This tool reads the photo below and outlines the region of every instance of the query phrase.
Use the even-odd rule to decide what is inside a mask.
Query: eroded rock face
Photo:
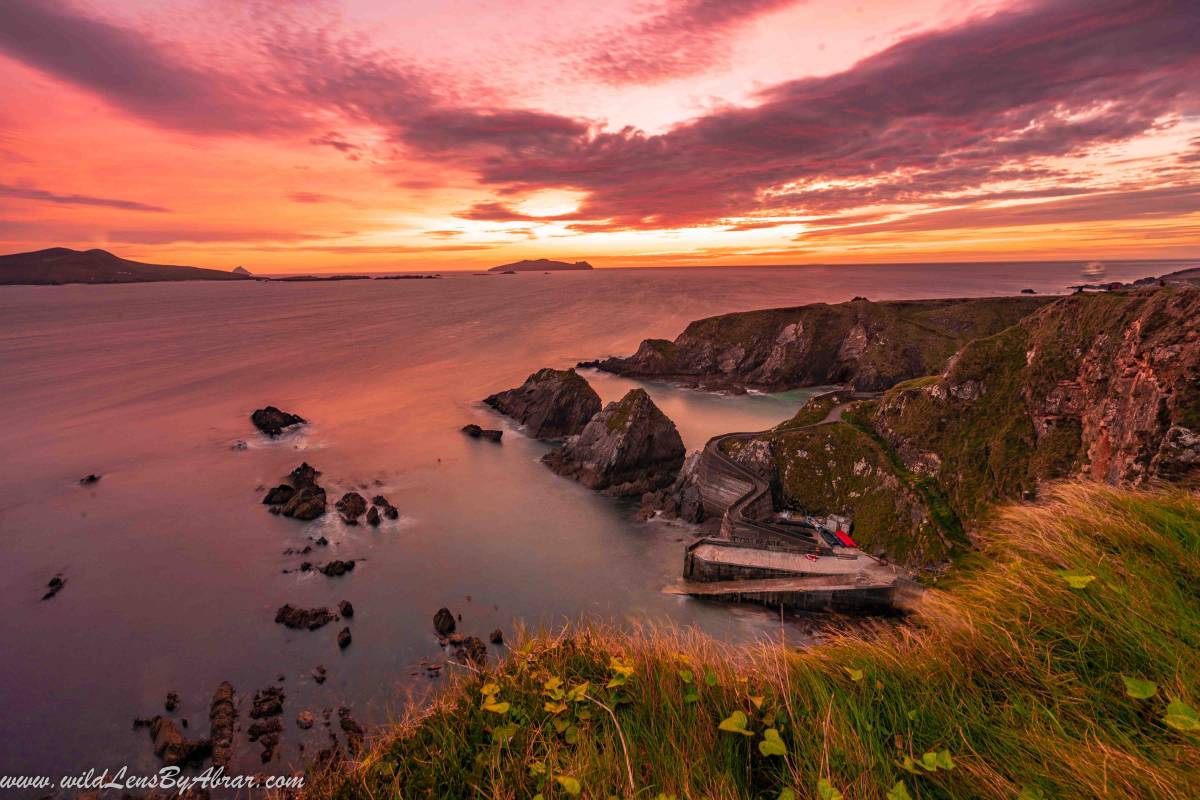
[[[929,385],[895,389],[881,399],[871,421],[912,471],[938,479],[962,516],[972,517],[985,506],[1000,500],[1034,496],[1043,481],[1080,476],[1120,486],[1139,486],[1158,478],[1190,484],[1200,481],[1200,290],[1181,286],[1066,296],[999,335],[969,344],[955,357],[945,373]]]
[[[272,437],[278,436],[287,428],[305,423],[304,419],[297,415],[283,411],[272,405],[265,408],[256,410],[251,414],[251,421],[257,428],[265,434]]]
[[[749,388],[777,390],[807,386],[844,384],[861,391],[882,390],[904,380],[941,372],[948,358],[965,343],[1003,330],[1052,300],[1038,297],[1005,297],[976,299],[870,302],[862,298],[836,305],[819,304],[731,314],[694,321],[673,341],[658,339],[645,340],[634,355],[626,358],[610,358],[588,364],[621,375],[673,380],[711,390],[740,391]]]
[[[529,376],[522,386],[489,396],[483,402],[524,425],[529,435],[538,439],[557,440],[580,433],[589,421],[601,408],[600,398],[588,383],[572,369],[560,370],[545,368]]]
[[[335,504],[344,521],[355,521],[367,511],[368,504],[365,498],[357,492],[348,492]]]
[[[451,611],[447,608],[442,607],[436,612],[433,620],[435,629],[439,636],[446,637],[455,631],[456,627],[456,621]]]
[[[580,434],[567,440],[564,446],[546,455],[542,461],[557,473],[574,479],[593,489],[602,490],[614,495],[638,495],[671,484],[682,466],[685,452],[682,440],[673,422],[662,413],[643,389],[633,389],[619,401],[609,404],[591,419]]]
[[[697,469],[701,456],[701,452],[693,452],[687,456],[679,473],[671,486],[643,495],[641,509],[641,518],[648,519],[657,512],[667,519],[676,519],[693,524],[704,522],[705,516],[698,480]]]

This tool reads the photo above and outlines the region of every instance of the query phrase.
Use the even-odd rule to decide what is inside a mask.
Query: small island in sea
[[[492,273],[521,272],[531,272],[578,271],[595,269],[587,261],[567,262],[543,258],[537,259],[527,259],[494,267],[487,271]]]
[[[0,284],[25,284],[52,285],[77,283],[102,284],[205,280],[210,281],[232,281],[254,279],[241,267],[231,271],[186,266],[151,264],[124,259],[102,249],[76,250],[64,247],[54,247],[37,251],[0,256]]]

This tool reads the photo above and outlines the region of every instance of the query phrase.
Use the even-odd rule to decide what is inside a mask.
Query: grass
[[[629,635],[593,626],[524,639],[501,664],[480,675],[463,673],[436,704],[380,736],[366,756],[315,778],[306,791],[310,798],[640,798],[974,798],[1175,798],[1200,796],[1200,721],[1194,720],[1200,673],[1200,502],[1185,491],[1127,492],[1088,484],[1060,485],[1038,505],[1001,509],[980,537],[982,549],[946,588],[928,591],[908,623],[865,634],[834,634],[825,644],[799,651],[777,643],[737,648],[692,634],[648,631]]]

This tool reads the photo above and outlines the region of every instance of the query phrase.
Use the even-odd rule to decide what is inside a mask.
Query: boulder
[[[306,462],[303,462],[289,474],[288,478],[292,486],[298,489],[314,486],[317,486],[317,478],[321,473]]]
[[[266,408],[255,410],[251,416],[251,422],[266,435],[274,437],[280,435],[286,428],[305,423],[305,420],[297,415],[283,411],[273,406],[267,406]]]
[[[378,507],[385,507],[391,504],[385,496],[381,495],[375,495],[372,499],[372,505]]]
[[[337,639],[337,643],[340,649],[345,649],[352,643],[352,636],[349,628],[347,627],[338,632]]]
[[[329,577],[339,577],[353,570],[355,566],[355,560],[332,560],[319,568],[320,572]]]
[[[316,630],[337,618],[328,608],[318,608],[306,609],[294,607],[289,604],[286,604],[279,609],[275,618],[275,622],[284,625],[289,628],[298,629]]]
[[[273,505],[285,505],[295,495],[296,491],[292,486],[285,484],[281,484],[269,490],[262,500],[262,504]]]
[[[686,450],[674,423],[659,410],[645,391],[639,388],[630,391],[619,401],[609,404],[591,419],[581,433],[568,439],[562,447],[547,454],[542,461],[557,473],[576,480],[588,487],[619,496],[639,495],[673,483],[683,463]]]
[[[538,439],[557,440],[580,433],[595,414],[600,411],[601,403],[599,396],[586,381],[572,369],[562,370],[544,368],[530,375],[521,386],[489,396],[483,401],[489,406],[521,423],[529,435]]]
[[[335,504],[344,521],[356,520],[365,513],[368,507],[366,499],[361,495],[356,492],[348,492]]]
[[[351,618],[354,614],[354,608],[350,601],[344,600],[339,602],[338,607],[340,615],[344,618]]]
[[[327,502],[325,490],[318,486],[301,488],[281,507],[280,513],[284,516],[304,521],[314,520],[325,514]]]
[[[228,682],[222,682],[214,694],[210,708],[210,735],[212,746],[212,762],[214,767],[222,767],[228,765],[232,754],[233,739],[237,713],[233,686]]]
[[[504,431],[496,429],[485,429],[475,424],[467,424],[460,430],[464,433],[472,438],[482,438],[496,442],[500,442]]]
[[[381,521],[380,513],[377,507],[373,506],[368,511],[366,517],[367,523],[373,527],[377,527],[380,525]]]
[[[503,643],[504,639],[503,633],[501,629],[494,629],[490,635],[490,640],[492,644],[498,645]]]
[[[438,610],[434,617],[434,627],[439,636],[446,637],[455,631],[456,625],[455,618],[448,608],[443,607]]]
[[[156,716],[150,722],[149,726],[155,753],[162,761],[165,766],[179,766],[199,764],[212,753],[212,742],[207,739],[193,740],[185,739],[173,721],[161,716]]]

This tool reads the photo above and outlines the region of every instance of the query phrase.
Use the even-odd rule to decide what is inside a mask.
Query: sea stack
[[[521,423],[529,435],[538,439],[557,440],[580,433],[601,407],[600,397],[574,369],[560,370],[545,368],[531,374],[521,386],[489,396],[483,401],[489,406]]]
[[[542,461],[557,473],[576,480],[588,487],[618,496],[639,495],[671,484],[682,466],[685,454],[684,445],[674,423],[662,413],[643,389],[633,389],[619,401],[608,404],[588,422],[580,434],[568,439],[562,447],[546,455]]]

